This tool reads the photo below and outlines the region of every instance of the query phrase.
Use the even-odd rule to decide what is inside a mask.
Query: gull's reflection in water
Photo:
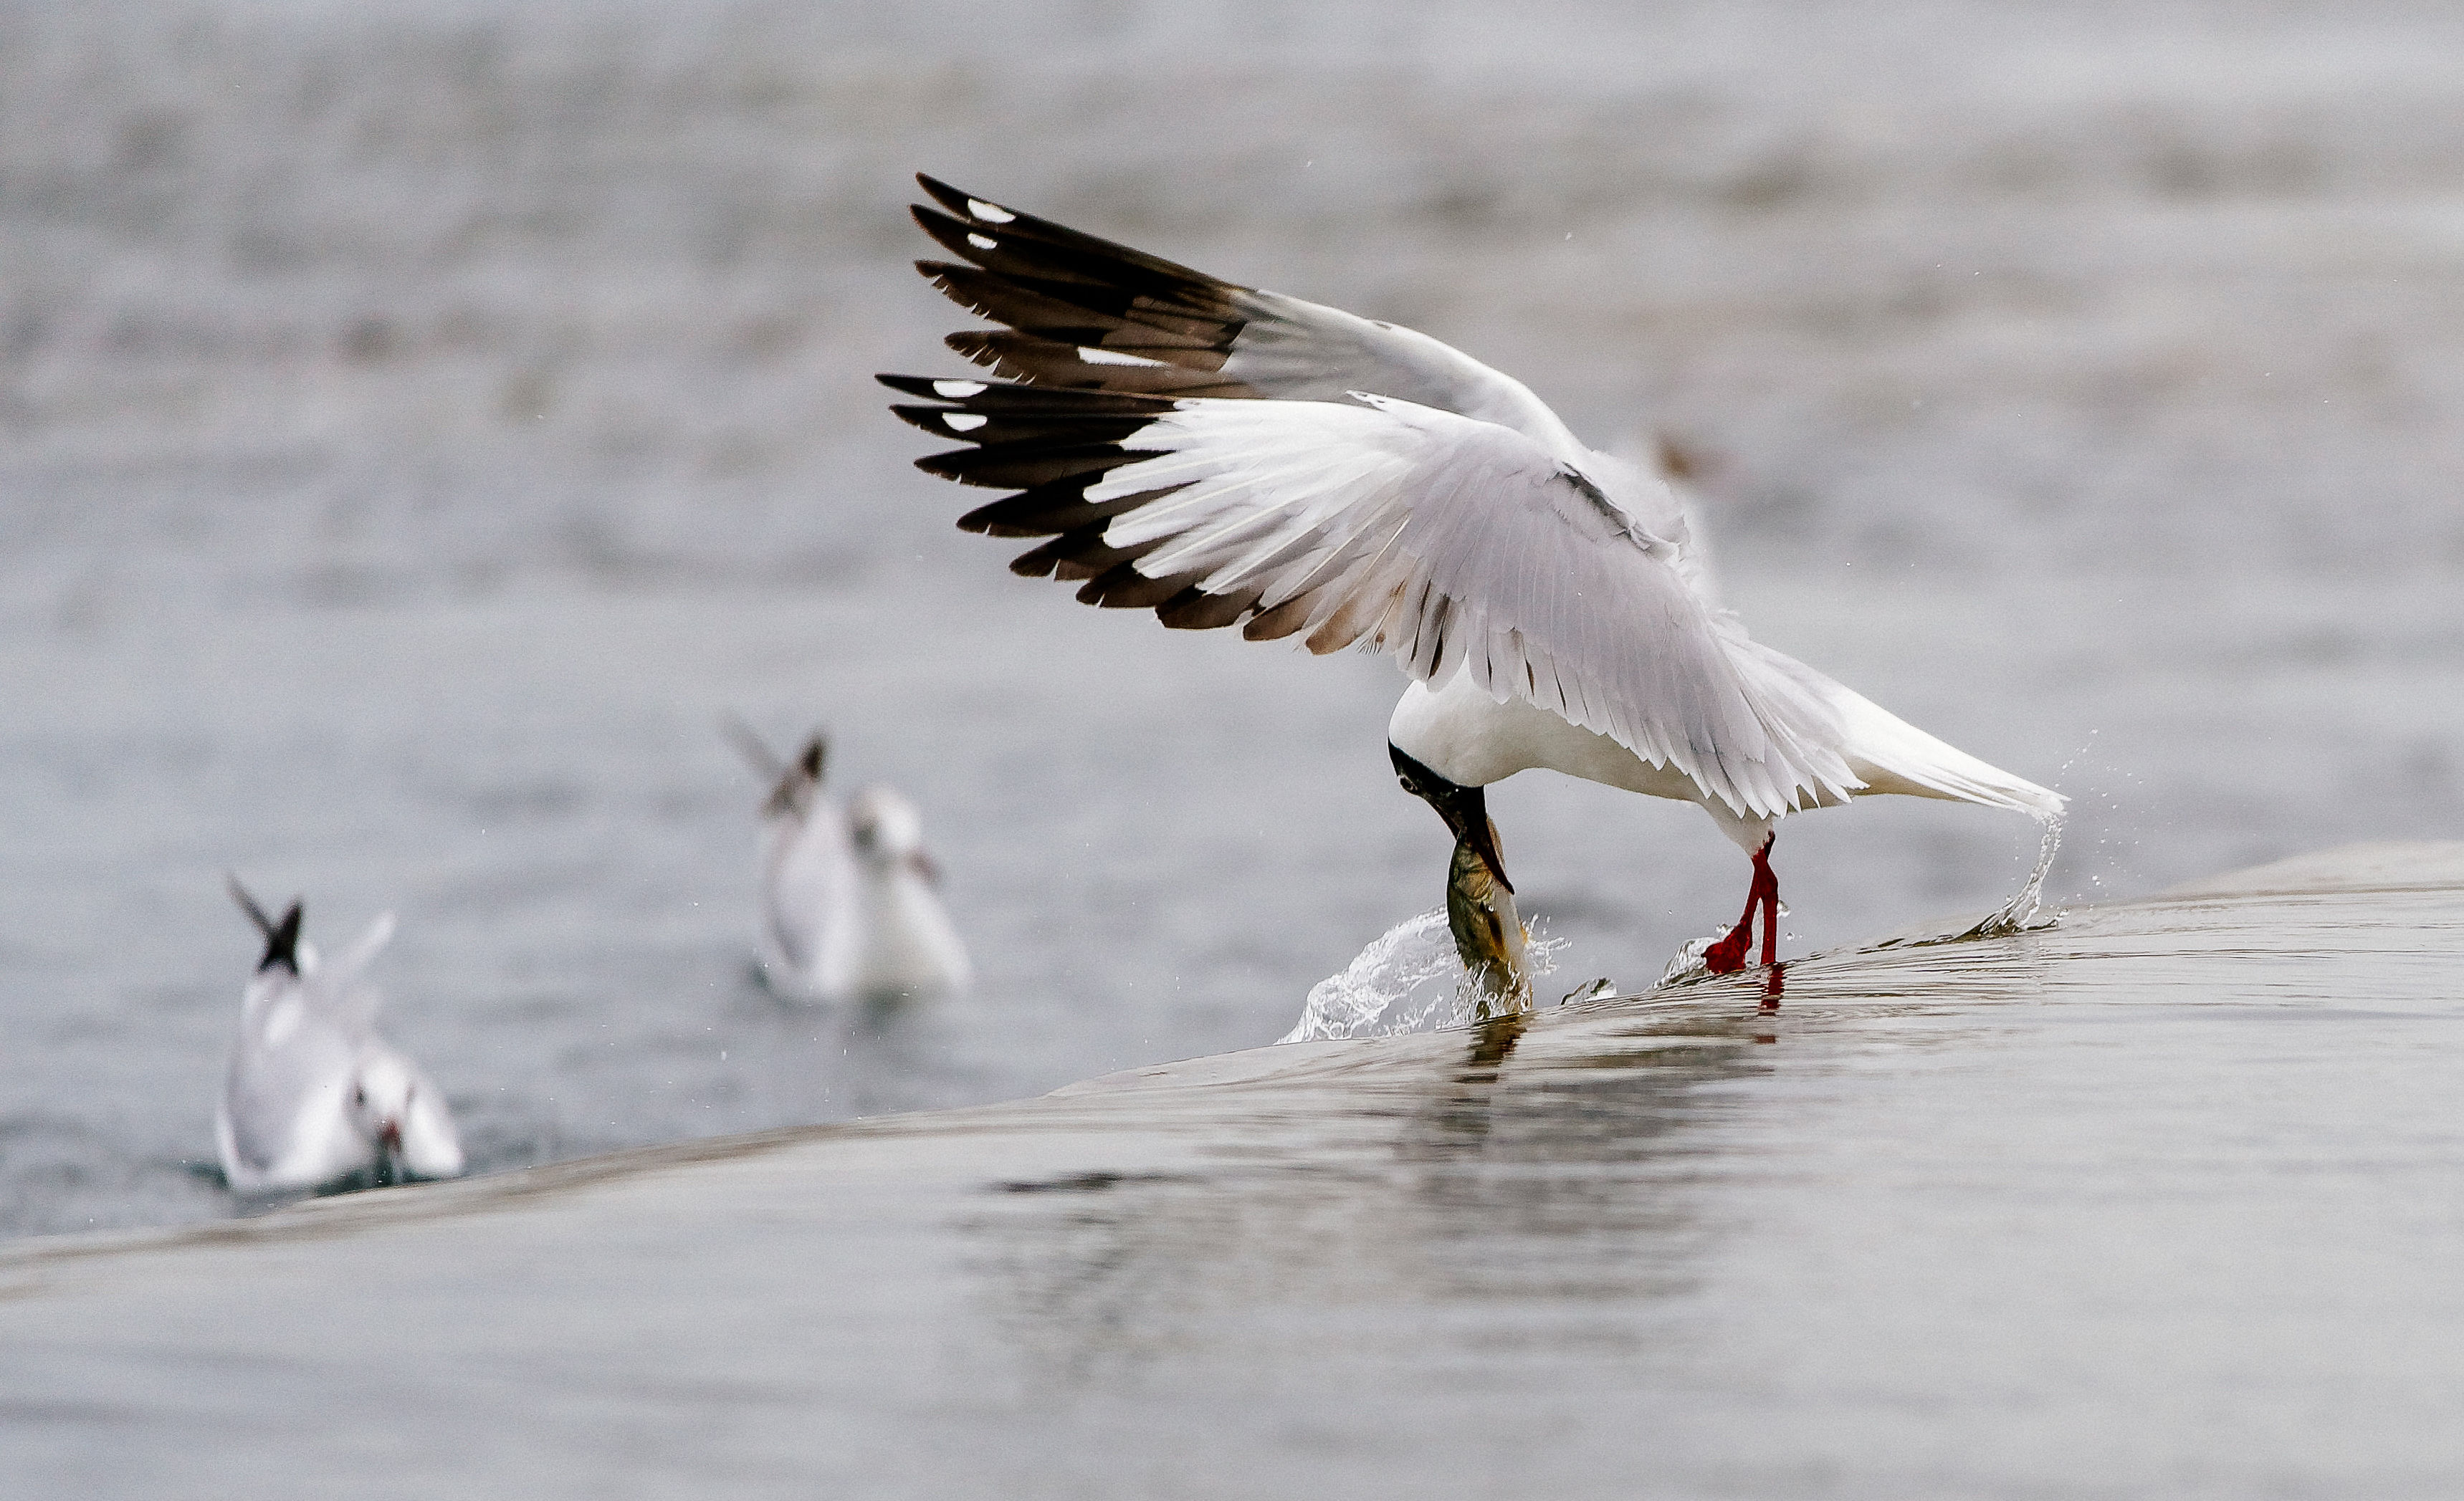
[[[1510,1056],[1530,1026],[1535,1012],[1527,1009],[1478,1022],[1469,1029],[1469,1049],[1433,1102],[1433,1118],[1440,1127],[1474,1142],[1485,1136],[1493,1109],[1496,1087]]]
[[[1436,1328],[1476,1342],[1484,1310],[1514,1309],[1515,1338],[1528,1338],[1538,1307],[1555,1340],[1615,1353],[1641,1338],[1649,1306],[1690,1290],[1725,1230],[1700,1213],[1701,1187],[1733,1145],[1718,1130],[1733,1105],[1720,1087],[1769,1070],[1776,1022],[1726,995],[1704,1004],[1579,1007],[1581,1013],[1510,1013],[1460,1033],[1353,1045],[1331,1064],[1227,1088],[1194,1087],[1156,1106],[1156,1129],[1197,1135],[1210,1144],[1202,1166],[1163,1174],[1087,1172],[1017,1187],[973,1223],[987,1316],[1015,1340],[1026,1381],[1108,1386],[1161,1361],[1287,1360],[1313,1346],[1356,1355],[1394,1339],[1423,1340]],[[1433,1307],[1469,1312],[1430,1326]]]

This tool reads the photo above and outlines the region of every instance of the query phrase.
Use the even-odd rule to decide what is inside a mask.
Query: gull
[[[964,990],[972,981],[972,964],[937,893],[938,870],[923,848],[921,816],[911,801],[888,786],[866,787],[843,812],[823,790],[828,745],[816,731],[792,760],[780,760],[749,727],[731,718],[726,727],[746,759],[774,784],[762,810],[766,971],[776,989],[825,1000],[899,998]]]
[[[828,750],[825,737],[815,731],[792,759],[780,759],[750,727],[731,717],[723,723],[732,739],[755,772],[773,784],[761,810],[761,903],[764,921],[764,975],[781,993],[820,993],[849,969],[847,951],[853,925],[847,918],[855,874],[843,816],[823,788]]]
[[[954,301],[1004,326],[952,335],[947,344],[1002,380],[881,376],[884,384],[928,402],[892,408],[916,427],[970,446],[916,461],[930,474],[1015,492],[966,513],[961,528],[996,536],[1045,538],[1011,564],[1018,574],[1079,581],[1082,602],[1154,610],[1167,627],[1239,627],[1251,641],[1297,637],[1314,654],[1355,646],[1392,656],[1410,680],[1389,724],[1390,757],[1402,786],[1431,805],[1510,894],[1482,790],[1532,768],[1700,806],[1752,860],[1746,912],[1703,956],[1715,973],[1743,968],[1760,909],[1763,965],[1776,963],[1778,884],[1769,859],[1779,819],[1880,793],[1947,799],[2055,817],[2060,796],[1948,746],[1812,668],[1759,642],[1717,599],[1683,498],[1664,476],[1584,446],[1527,386],[1420,332],[1218,278],[918,177],[935,206],[913,209],[923,229],[959,259],[916,264]]]
[[[350,950],[325,964],[301,937],[302,905],[295,900],[278,920],[271,920],[233,877],[229,889],[263,937],[266,946],[243,997],[242,1016],[216,1118],[216,1142],[227,1181],[235,1192],[249,1196],[329,1186],[356,1176],[450,1178],[464,1171],[465,1159],[443,1096],[416,1065],[374,1033],[378,993],[361,983],[361,974],[393,935],[392,914],[382,914]]]
[[[923,847],[921,818],[913,802],[892,788],[877,784],[863,789],[848,804],[847,824],[858,873],[855,893],[856,937],[850,990],[874,998],[961,990],[972,983],[972,964],[938,895],[939,871]]]

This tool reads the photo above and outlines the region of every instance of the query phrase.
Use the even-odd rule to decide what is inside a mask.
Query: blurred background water
[[[0,1232],[209,1218],[232,1207],[200,1164],[253,937],[219,889],[231,867],[332,944],[391,906],[388,1031],[449,1090],[480,1169],[736,1129],[1023,1095],[1115,1067],[1271,1041],[1316,981],[1441,895],[1446,836],[1391,779],[1380,737],[1400,676],[1084,610],[950,525],[965,498],[907,467],[930,443],[888,418],[873,370],[952,371],[937,337],[965,321],[905,267],[927,248],[903,214],[914,168],[1215,272],[1422,328],[1524,378],[1597,445],[1678,439],[1702,457],[1727,592],[1758,633],[1969,750],[2075,795],[2057,898],[2123,894],[2336,840],[2464,832],[2464,18],[2441,4],[1680,3],[1657,6],[528,3],[0,5]],[[841,787],[890,778],[917,797],[982,976],[975,996],[882,1016],[784,1007],[753,986],[756,786],[715,729],[731,708],[781,738],[826,724]],[[1493,795],[1526,906],[1570,943],[1557,978],[1642,982],[1741,901],[1746,866],[1698,812],[1553,780]],[[1786,825],[1777,855],[1798,949],[2000,900],[2031,863],[2034,827],[1973,810],[1888,800]]]

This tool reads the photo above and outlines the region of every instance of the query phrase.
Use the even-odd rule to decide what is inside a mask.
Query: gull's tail
[[[1833,683],[1828,693],[1844,730],[1843,752],[1853,772],[1866,784],[1858,794],[1895,794],[1962,801],[2027,813],[2041,819],[2058,817],[2066,800],[2059,794],[1982,761],[1908,724],[1849,689]]]

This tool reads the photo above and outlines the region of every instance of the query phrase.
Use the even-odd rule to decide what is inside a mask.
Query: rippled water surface
[[[2464,843],[2349,849],[2003,939],[1865,947],[1792,964],[1775,1012],[1750,975],[1567,1007],[1452,1033],[1300,1044],[1126,1073],[1033,1101],[683,1146],[452,1185],[361,1194],[231,1226],[38,1242],[0,1253],[0,1465],[34,1494],[1140,1496],[2448,1496],[2464,1487],[2464,1306],[2451,1271],[2464,1208],[2453,1103],[2463,1086]]]
[[[1311,987],[1441,894],[1446,836],[1391,779],[1379,737],[1400,677],[1377,661],[1315,661],[1081,609],[949,525],[961,500],[907,467],[921,440],[885,415],[874,369],[944,370],[955,313],[911,274],[906,174],[917,167],[1217,271],[1427,328],[1521,375],[1599,444],[1678,437],[1701,457],[1727,594],[1761,635],[1964,747],[2078,799],[2053,899],[2123,894],[2342,839],[2463,831],[2464,26],[2437,6],[1757,5],[1489,8],[990,6],[132,4],[0,7],[0,1233],[208,1219],[232,1208],[199,1164],[252,939],[219,890],[228,867],[333,939],[394,908],[387,1028],[448,1089],[482,1169],[739,1130],[1020,1097],[1109,1070],[1265,1043],[1291,1028]],[[735,709],[782,737],[826,723],[846,786],[887,777],[917,797],[983,979],[971,999],[881,1015],[791,1010],[752,986],[755,787],[715,729]],[[1547,781],[1493,796],[1525,908],[1569,943],[1560,976],[1640,982],[1738,906],[1747,868],[1694,810]],[[1795,953],[2004,899],[2036,850],[2024,819],[1887,802],[1789,824],[1777,851]]]

